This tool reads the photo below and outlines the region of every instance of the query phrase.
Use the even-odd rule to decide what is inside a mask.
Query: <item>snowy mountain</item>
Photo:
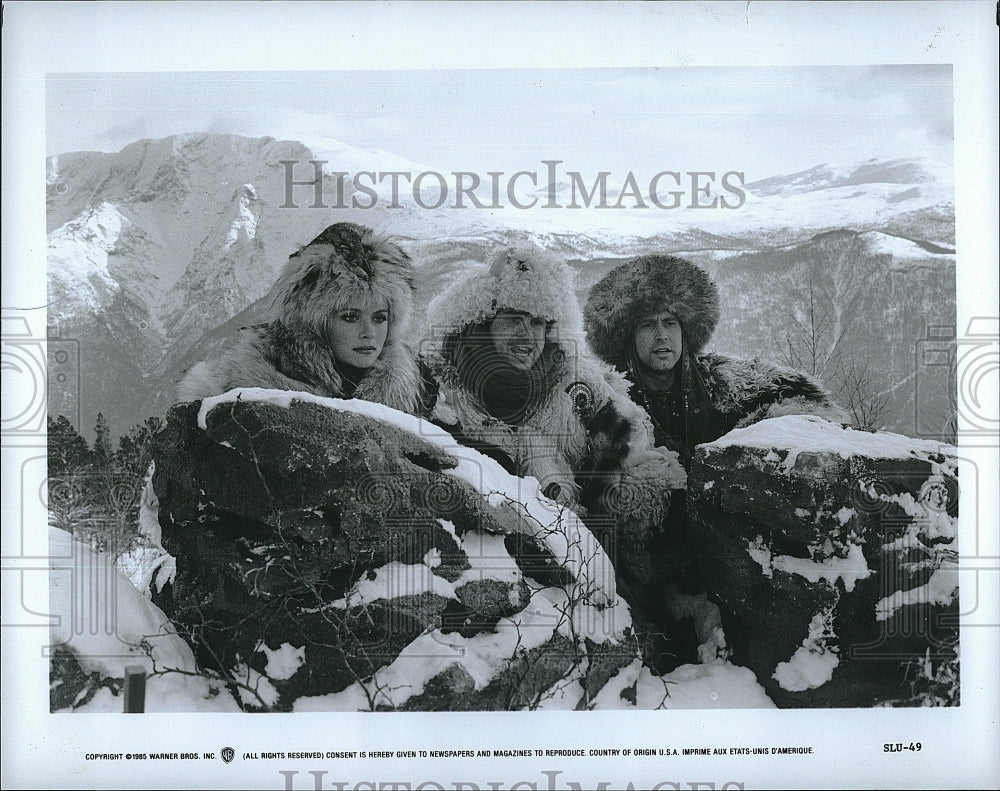
[[[645,208],[518,209],[453,209],[454,195],[434,210],[419,205],[407,180],[400,179],[397,204],[391,202],[390,180],[376,177],[391,170],[416,175],[438,165],[412,162],[390,153],[323,139],[314,149],[294,141],[209,134],[192,134],[136,142],[115,153],[75,152],[49,158],[46,171],[49,248],[50,335],[80,342],[80,382],[50,381],[50,408],[65,412],[68,394],[81,394],[81,431],[89,433],[99,410],[117,433],[170,406],[174,382],[189,365],[222,347],[229,332],[261,317],[261,299],[289,254],[334,221],[355,221],[397,236],[425,273],[418,286],[418,311],[469,264],[484,260],[495,247],[528,237],[575,264],[580,296],[616,261],[645,252],[679,252],[704,264],[742,307],[747,321],[766,326],[789,311],[764,315],[762,306],[789,303],[819,234],[843,228],[861,236],[838,237],[849,248],[880,261],[875,272],[924,272],[944,301],[918,307],[926,324],[954,324],[954,209],[950,169],[922,159],[875,160],[843,166],[822,165],[806,171],[746,183],[746,201],[738,208],[707,210]],[[295,182],[306,182],[314,169],[309,160],[323,160],[322,208],[313,208],[315,187],[297,183],[288,202],[286,162],[292,162]],[[376,199],[370,209],[352,207],[355,194],[362,208],[373,200],[338,174],[372,171]],[[769,282],[734,275],[739,270],[769,269],[768,260],[784,260],[786,269]],[[556,202],[565,207],[572,199],[567,180],[553,181]],[[625,173],[608,177],[609,202],[616,202]],[[548,196],[545,167],[538,164],[539,207]],[[427,177],[419,194],[427,206],[439,182]],[[887,347],[908,350],[917,339],[911,336]],[[736,344],[721,325],[718,340],[726,347]],[[907,290],[900,287],[891,298],[900,301]],[[756,353],[769,357],[773,349],[756,347]],[[886,347],[876,336],[863,342]],[[433,171],[454,178],[449,169]]]
[[[786,197],[790,195],[864,184],[915,185],[926,185],[930,189],[951,185],[949,169],[942,163],[929,160],[899,159],[887,161],[872,159],[857,165],[838,167],[824,164],[793,174],[763,179],[746,185],[749,191],[760,197],[775,195]]]

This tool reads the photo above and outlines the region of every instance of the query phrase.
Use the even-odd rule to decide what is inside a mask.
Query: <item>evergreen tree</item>
[[[96,465],[102,468],[106,468],[110,466],[113,458],[110,436],[110,430],[102,413],[98,413],[95,425],[95,439],[93,449]]]
[[[58,475],[69,471],[79,471],[89,466],[92,462],[92,453],[86,441],[65,416],[61,415],[54,418],[50,415],[47,419],[48,441],[48,470],[50,476]]]
[[[115,466],[120,471],[143,477],[152,459],[152,437],[163,428],[163,421],[159,417],[153,416],[146,419],[144,423],[135,425],[131,430],[121,436],[119,443],[119,449],[115,455]]]

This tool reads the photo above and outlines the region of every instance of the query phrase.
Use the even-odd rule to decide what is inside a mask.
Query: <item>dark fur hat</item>
[[[584,324],[590,346],[599,357],[622,371],[627,369],[632,356],[634,332],[637,323],[645,316],[663,311],[671,311],[681,323],[688,352],[695,355],[705,348],[719,320],[719,297],[716,285],[701,268],[682,258],[663,255],[649,255],[633,259],[613,269],[591,289],[584,312]]]

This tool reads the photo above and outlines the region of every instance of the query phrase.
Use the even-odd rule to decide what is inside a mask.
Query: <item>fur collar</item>
[[[280,319],[257,329],[265,343],[266,355],[278,371],[290,378],[311,384],[332,397],[344,397],[344,383],[331,350],[316,334],[305,330],[294,331],[285,325]],[[416,413],[419,400],[419,373],[414,355],[396,339],[388,338],[380,356],[358,384],[352,397],[380,403],[401,411]]]

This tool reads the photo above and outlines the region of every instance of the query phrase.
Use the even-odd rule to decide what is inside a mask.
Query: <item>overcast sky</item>
[[[210,72],[48,75],[46,96],[48,154],[82,150],[116,151],[134,140],[191,132],[224,132],[299,140],[313,147],[331,147],[331,139],[362,148],[382,149],[434,169],[475,171],[537,169],[542,159],[563,159],[565,168],[584,171],[743,170],[747,181],[827,163],[848,165],[866,159],[926,156],[951,164],[953,135],[952,78],[950,66],[918,65],[874,67],[722,67],[615,69],[280,72]]]

